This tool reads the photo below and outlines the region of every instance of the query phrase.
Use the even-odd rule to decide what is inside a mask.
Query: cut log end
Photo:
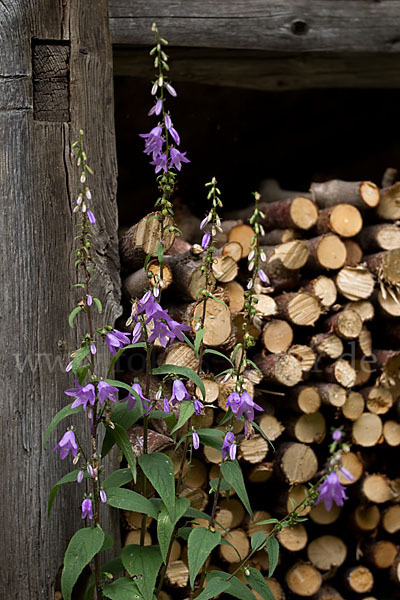
[[[306,563],[298,562],[286,573],[286,582],[290,590],[297,595],[304,597],[308,597],[317,593],[322,584],[322,576],[316,568]]]

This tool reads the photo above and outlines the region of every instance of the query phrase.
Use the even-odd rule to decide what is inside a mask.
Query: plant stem
[[[152,348],[150,344],[146,341],[146,372],[145,393],[145,397],[148,398],[150,389],[151,371],[151,356]],[[149,418],[145,414],[143,421],[143,453],[146,454],[148,453],[148,424]],[[143,514],[141,525],[140,545],[144,546],[146,530],[146,524],[147,516]],[[147,486],[147,479],[143,472],[143,478],[142,495],[146,498]]]

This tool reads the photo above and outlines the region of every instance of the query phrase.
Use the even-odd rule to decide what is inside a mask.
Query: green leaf
[[[258,525],[275,524],[279,522],[278,519],[274,518],[269,519],[265,520],[255,523]]]
[[[164,245],[160,243],[159,243],[157,247],[157,256],[159,263],[162,268],[164,267]]]
[[[93,296],[93,300],[96,305],[97,308],[99,313],[102,313],[103,310],[101,301],[98,298],[94,297]]]
[[[208,354],[212,354],[224,359],[229,362],[232,367],[234,367],[234,365],[231,359],[222,353],[218,351],[211,349],[207,349],[204,351],[204,355]]]
[[[128,483],[132,480],[132,474],[129,468],[123,468],[125,469],[120,469],[112,473],[103,481],[102,486],[105,491],[107,488],[116,487],[114,488],[120,487]]]
[[[195,579],[200,570],[207,558],[215,547],[220,543],[221,535],[219,531],[212,531],[203,527],[196,527],[189,536],[188,541],[188,560],[190,579],[190,585],[193,589]]]
[[[251,538],[251,546],[252,550],[260,550],[265,546],[266,542],[266,536],[264,531],[257,531]],[[257,524],[258,526],[258,521]]]
[[[102,573],[109,573],[110,575],[117,576],[123,571],[123,567],[121,559],[119,557],[111,560],[104,564],[100,569]],[[86,591],[85,591],[84,600],[93,600],[94,596],[95,584],[95,577],[93,573],[92,573],[89,578]]]
[[[74,328],[74,320],[77,315],[83,308],[82,306],[76,306],[71,312],[68,318],[69,327]]]
[[[158,516],[157,525],[157,536],[163,560],[165,563],[171,538],[176,524],[186,511],[190,504],[189,500],[186,498],[176,498],[175,505],[174,518],[171,517],[167,508],[163,505],[162,509]]]
[[[184,338],[184,340],[194,351],[195,349],[194,344],[192,342],[185,334],[182,334]]]
[[[194,382],[196,386],[200,389],[202,395],[203,401],[205,398],[205,389],[203,381],[197,373],[191,369],[187,367],[172,365],[163,365],[157,368],[153,369],[152,374],[155,375],[164,375],[173,373],[177,375],[182,376]]]
[[[224,478],[235,490],[244,506],[251,517],[253,516],[244,482],[243,475],[239,465],[237,461],[229,461],[221,463],[221,471]]]
[[[253,421],[251,422],[253,426],[261,435],[270,445],[273,450],[274,452],[275,450],[275,448],[272,442],[259,426],[258,424]]]
[[[85,358],[90,352],[90,350],[89,346],[82,346],[77,352],[74,357],[72,361],[72,371],[75,375],[79,370],[79,368],[82,362]]]
[[[219,430],[205,428],[203,429],[198,429],[197,432],[201,441],[203,445],[211,447],[220,450],[222,449],[223,439],[223,432]]]
[[[71,410],[72,402],[70,404],[66,406],[57,413],[46,430],[43,439],[43,447],[46,448],[47,443],[51,433],[60,422],[65,418],[73,414],[79,413],[82,409],[82,405],[79,406]]]
[[[191,417],[195,413],[194,407],[194,403],[191,401],[183,401],[180,405],[180,409],[179,418],[177,423],[173,429],[172,428],[171,434],[173,434],[178,430],[183,427],[183,426]]]
[[[118,350],[111,360],[109,368],[107,372],[107,377],[109,377],[112,372],[115,365],[115,364],[120,357],[126,350],[134,348],[146,348],[146,343],[144,342],[138,342],[134,344],[129,344],[122,348]]]
[[[112,548],[114,544],[114,540],[112,536],[106,532],[104,532],[105,536],[103,544],[101,548],[100,552],[103,552],[108,550]]]
[[[112,386],[119,387],[117,388],[124,389],[136,397],[138,396],[130,385],[124,382],[122,382],[118,380],[109,379],[105,379],[104,381]]]
[[[275,598],[265,580],[262,574],[256,569],[252,567],[248,567],[245,571],[245,576],[246,580],[252,588],[262,596],[263,600],[273,600]],[[246,570],[251,574],[247,576]]]
[[[215,578],[210,580],[207,584],[203,591],[196,598],[196,600],[210,600],[214,598],[226,590],[230,587],[230,583],[221,578]]]
[[[113,409],[111,417],[111,420],[114,424],[118,423],[120,425],[126,430],[134,424],[142,416],[143,412],[141,402],[137,402],[132,410],[127,410],[127,402],[119,402]],[[107,428],[103,442],[101,454],[102,458],[106,456],[113,446],[115,442],[114,436],[112,435],[113,431],[111,428]]]
[[[86,379],[87,373],[88,373],[90,369],[90,365],[89,364],[85,364],[85,365],[78,367],[76,371],[77,378],[80,385],[83,385],[84,380]]]
[[[84,568],[94,557],[100,550],[103,544],[105,535],[100,527],[96,526],[78,530],[71,539],[67,548],[64,559],[64,565],[62,573],[61,582],[62,592],[64,600],[71,600],[71,596],[73,588],[80,574]]]
[[[205,328],[201,328],[196,331],[196,334],[194,342],[194,347],[197,359],[199,356],[199,349],[203,339],[205,331]]]
[[[159,453],[146,454],[139,456],[138,460],[139,464],[145,475],[149,480],[163,501],[173,519],[174,514],[175,498],[175,486],[174,469],[173,464],[170,458],[164,454],[157,452]]]
[[[103,595],[107,598],[109,598],[112,600],[133,600],[140,599],[139,590],[136,582],[131,579],[126,577],[123,577],[116,580],[112,583],[104,587],[102,591]]]
[[[269,570],[268,577],[272,576],[275,570],[278,563],[279,553],[279,543],[275,537],[267,537],[267,541],[266,546],[268,554],[269,560]]]
[[[217,489],[218,483],[220,481],[219,491],[221,492],[228,491],[232,488],[231,487],[222,477],[221,480],[217,477],[209,481],[210,489],[215,490]]]
[[[121,557],[125,568],[131,576],[136,575],[141,575],[141,578],[136,580],[136,583],[144,600],[153,600],[155,583],[159,569],[162,563],[162,557],[159,548],[156,546],[129,545],[124,547],[121,553]]]
[[[124,455],[128,463],[128,465],[131,470],[134,482],[136,482],[136,477],[137,473],[136,466],[136,458],[133,452],[131,444],[129,438],[125,429],[119,424],[115,423],[114,425],[114,429],[109,428],[117,444]]]
[[[158,515],[158,511],[151,501],[140,494],[128,489],[116,487],[107,489],[107,504],[116,508],[142,513],[154,518],[157,519]]]
[[[52,488],[49,495],[48,504],[48,516],[50,516],[51,510],[57,493],[62,484],[76,482],[78,473],[79,473],[80,469],[76,469],[62,477]],[[84,478],[88,477],[88,473],[84,472]]]
[[[225,581],[229,579],[230,586],[224,592],[240,600],[256,600],[255,596],[245,584],[240,580],[236,577],[224,572],[220,571],[212,571],[207,574],[208,581],[216,578],[220,578],[225,580]]]

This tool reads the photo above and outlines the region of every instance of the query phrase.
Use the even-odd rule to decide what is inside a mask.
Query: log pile
[[[342,509],[335,505],[328,513],[322,504],[303,510],[308,520],[280,533],[281,559],[274,578],[268,579],[268,559],[264,550],[256,553],[250,563],[264,574],[276,600],[299,596],[319,600],[368,599],[400,597],[400,469],[400,344],[400,238],[400,183],[387,180],[383,189],[368,181],[313,183],[308,194],[266,188],[262,198],[265,234],[262,243],[266,258],[263,268],[270,280],[268,285],[257,284],[257,316],[250,332],[257,341],[252,358],[263,377],[254,369],[243,371],[246,387],[265,411],[255,420],[275,447],[275,452],[259,433],[246,441],[239,421],[234,428],[240,442],[239,455],[249,487],[255,517],[251,521],[234,494],[222,494],[216,518],[223,536],[235,547],[224,545],[211,558],[212,565],[234,571],[240,559],[248,553],[251,534],[271,526],[257,526],[257,522],[273,517],[282,517],[305,496],[307,483],[314,481],[325,465],[332,428],[342,427],[352,449],[343,456],[343,465],[354,475],[353,483],[339,475],[349,497]],[[241,340],[248,255],[252,234],[248,221],[252,208],[230,214],[218,234],[216,260],[213,267],[215,300],[207,301],[204,345],[229,356],[236,343]],[[176,224],[187,235],[186,239],[169,237],[166,243],[163,301],[173,317],[186,322],[194,331],[204,308],[199,293],[204,284],[197,228],[189,227],[187,209],[184,221]],[[147,230],[142,221],[122,234],[121,251],[126,299],[138,298],[153,285],[140,263],[145,252],[157,252],[157,221]],[[207,392],[205,415],[191,420],[194,427],[216,427],[226,411],[225,402],[234,385],[213,376],[227,367],[220,357],[208,354],[201,369]],[[209,481],[218,476],[221,453],[210,447],[198,450],[186,477],[183,493],[194,507],[204,511],[209,502]],[[184,598],[188,575],[185,541],[175,541],[168,570],[165,598]],[[172,363],[197,369],[198,362],[191,348],[176,342],[158,355],[159,364]],[[137,535],[140,519],[132,512],[124,517],[128,544]],[[155,258],[149,266],[153,277],[160,266]],[[125,371],[121,376],[130,380],[139,373]],[[148,543],[155,540],[149,518]],[[169,454],[178,465],[180,456]],[[168,439],[168,431],[158,431]]]

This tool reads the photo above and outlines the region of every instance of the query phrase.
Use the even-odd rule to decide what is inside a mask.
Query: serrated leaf
[[[172,430],[171,435],[173,434],[181,428],[182,428],[184,424],[188,421],[195,412],[194,405],[193,401],[183,401],[180,405],[180,411],[178,421]]]
[[[211,579],[207,584],[203,591],[196,598],[196,600],[210,600],[214,598],[226,590],[230,587],[230,583],[221,578]]]
[[[73,588],[79,576],[85,567],[94,557],[100,550],[103,544],[105,535],[100,527],[96,526],[78,530],[71,539],[67,548],[64,558],[64,565],[62,573],[61,582],[62,592],[64,600],[71,600],[71,596]]]
[[[208,581],[217,578],[221,578],[225,580],[225,581],[229,579],[229,587],[224,592],[240,600],[256,600],[255,596],[251,591],[241,580],[236,577],[224,572],[220,571],[212,571],[207,574]]]
[[[118,487],[110,488],[107,489],[107,504],[116,508],[132,511],[144,514],[153,518],[157,519],[158,515],[158,511],[152,502],[140,494],[128,489]]]
[[[132,471],[128,468],[123,468],[125,469],[120,469],[112,473],[103,481],[102,486],[104,490],[115,487],[116,488],[120,487],[128,483],[132,480]]]
[[[71,312],[68,318],[69,327],[74,328],[74,320],[77,315],[83,308],[82,306],[76,306]]]
[[[186,498],[176,498],[175,503],[174,516],[172,519],[167,508],[163,506],[158,516],[157,523],[157,536],[163,560],[165,563],[171,539],[176,524],[186,511],[190,504],[189,500]]]
[[[273,574],[277,565],[279,557],[279,543],[275,537],[267,537],[267,542],[266,546],[268,554],[269,560],[269,570],[268,577],[271,577]]]
[[[266,537],[265,532],[261,531],[256,531],[251,538],[251,546],[252,550],[260,550],[265,546],[266,542]],[[258,521],[256,525],[259,525]]]
[[[136,582],[131,579],[126,577],[123,577],[116,580],[110,584],[105,586],[102,591],[103,595],[107,598],[109,598],[112,600],[133,600],[140,599],[139,589],[136,584]]]
[[[128,545],[122,549],[121,556],[123,565],[131,576],[140,575],[141,577],[136,579],[136,584],[144,600],[153,600],[155,583],[159,569],[162,563],[162,558],[159,548],[155,546]]]
[[[258,570],[253,567],[248,567],[245,571],[245,579],[254,590],[255,591],[262,596],[263,600],[274,600],[275,597],[267,584],[262,574]],[[246,570],[251,574],[247,576]]]
[[[101,300],[95,297],[93,297],[93,300],[96,305],[97,308],[99,313],[102,313],[103,310]]]
[[[207,349],[204,351],[204,355],[208,354],[212,354],[224,359],[229,362],[232,367],[234,367],[234,365],[231,359],[222,353],[218,351],[211,349]]]
[[[173,519],[174,514],[175,498],[175,481],[173,464],[170,458],[164,454],[158,452],[156,453],[140,455],[138,459],[139,464],[145,475],[149,480],[163,501]]]
[[[62,477],[52,488],[49,495],[48,504],[48,516],[50,516],[51,510],[58,490],[63,484],[76,482],[78,473],[79,473],[80,469],[76,469]],[[84,471],[84,477],[87,478],[88,474]]]
[[[220,543],[221,535],[219,531],[212,531],[203,527],[195,527],[189,536],[188,541],[188,560],[190,580],[190,585],[193,589],[195,579],[200,570],[207,558],[215,547]]]
[[[71,407],[73,403],[71,403],[64,407],[55,415],[50,424],[47,428],[44,435],[43,440],[43,447],[46,448],[47,443],[51,433],[60,422],[65,418],[73,414],[79,413],[82,409],[82,405],[79,406],[73,409]]]
[[[201,441],[202,445],[208,446],[220,450],[222,449],[223,439],[223,433],[219,430],[212,429],[208,428],[198,429],[197,432]]]
[[[229,461],[221,463],[221,471],[224,478],[235,490],[244,506],[251,517],[254,515],[252,511],[244,482],[243,475],[239,465],[237,461]]]
[[[127,461],[133,477],[134,482],[136,482],[136,477],[137,473],[136,466],[136,458],[133,452],[131,444],[128,436],[126,430],[122,426],[117,423],[114,423],[114,429],[108,428],[111,432],[117,444],[124,455]]]
[[[163,365],[159,367],[152,370],[152,375],[164,375],[173,373],[177,375],[182,376],[194,382],[200,390],[204,401],[205,397],[205,387],[203,382],[199,375],[193,370],[187,367],[172,365]]]

